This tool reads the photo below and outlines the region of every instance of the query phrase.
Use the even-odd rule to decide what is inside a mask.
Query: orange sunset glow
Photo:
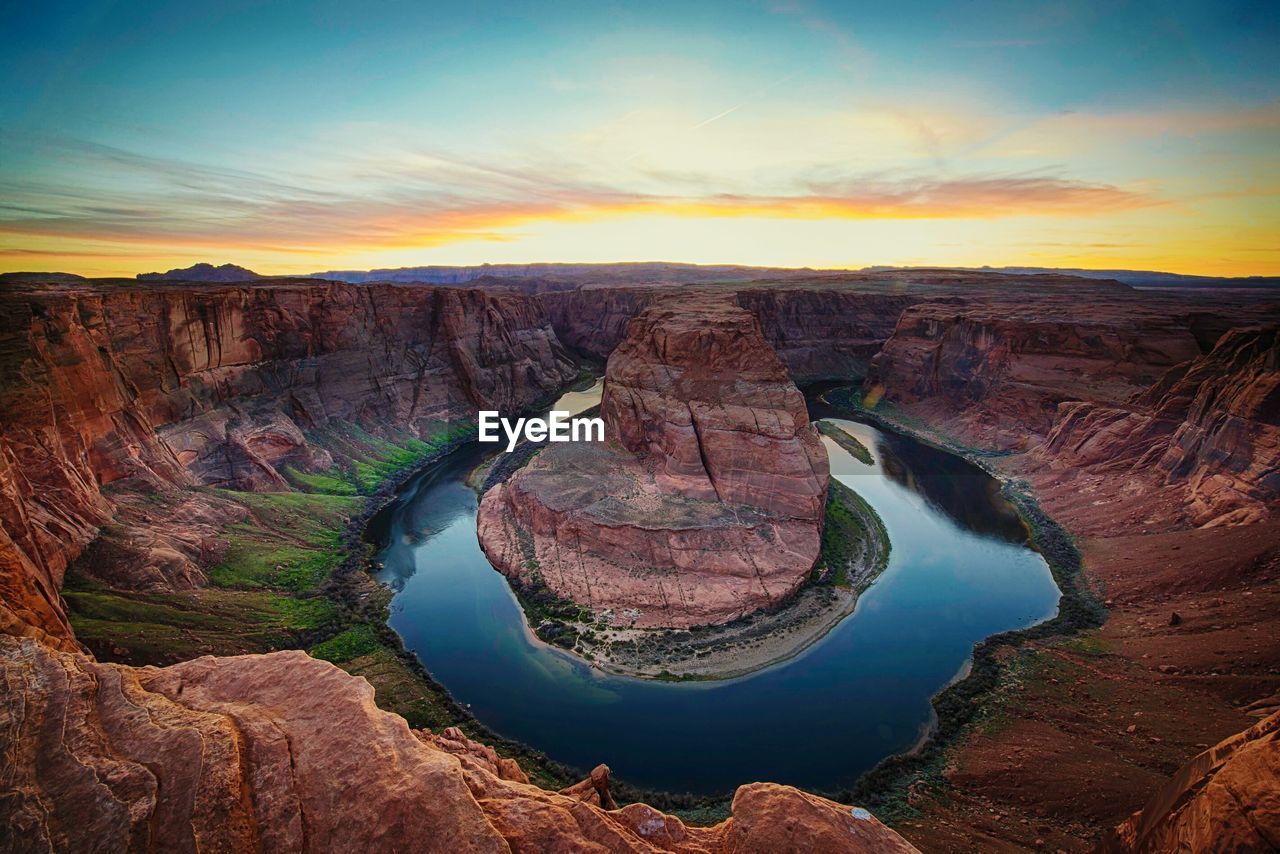
[[[530,9],[497,28],[457,14],[420,21],[345,21],[351,39],[339,46],[305,18],[290,21],[288,61],[276,61],[269,37],[206,45],[214,62],[204,73],[158,72],[182,65],[172,40],[159,39],[138,55],[69,27],[8,50],[0,231],[0,270],[65,270],[104,277],[227,259],[269,274],[424,264],[646,260],[844,268],[868,265],[1023,265],[1152,269],[1220,276],[1280,274],[1280,100],[1274,70],[1245,62],[1256,42],[1224,21],[1120,15],[1115,33],[1093,29],[1089,15],[1010,15],[994,34],[952,29],[890,33],[876,16],[801,4],[774,4],[714,16],[715,24],[679,22],[673,9],[571,18]],[[145,34],[167,27],[198,44],[235,31],[242,21],[232,12],[191,11],[110,24]],[[1137,60],[1116,50],[1154,22],[1180,26],[1186,38],[1160,41]],[[409,51],[398,23],[421,38]],[[539,25],[528,36],[514,31],[535,18]],[[55,47],[57,62],[38,61]]]

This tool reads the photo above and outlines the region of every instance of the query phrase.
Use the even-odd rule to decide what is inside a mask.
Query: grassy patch
[[[122,660],[137,664],[167,664],[209,654],[228,655],[296,647],[307,632],[317,629],[333,618],[334,606],[325,599],[300,600],[261,591],[211,589],[165,594],[111,591],[75,574],[69,576],[63,594],[76,636],[103,660]]]
[[[208,572],[211,583],[220,587],[242,589],[272,589],[295,593],[311,592],[328,577],[341,559],[340,540],[342,529],[359,508],[361,501],[350,497],[293,493],[239,493],[219,491],[223,495],[247,507],[249,515],[225,529],[228,548],[223,560]]]
[[[882,571],[887,564],[890,548],[889,538],[878,515],[872,507],[853,490],[833,478],[829,483],[825,522],[820,554],[814,570],[816,580],[842,587],[850,587],[854,583],[849,572],[859,564],[868,549],[874,549],[876,564],[869,572],[873,576]]]
[[[286,467],[284,473],[291,485],[304,492],[344,496],[355,496],[358,492],[357,488],[340,469],[333,468],[323,473],[302,472],[292,467]]]
[[[343,664],[365,655],[372,653],[381,648],[381,644],[373,627],[367,624],[358,624],[311,648],[310,653],[313,657],[339,664]]]
[[[419,465],[474,435],[475,425],[470,421],[436,422],[427,429],[428,439],[424,440],[407,433],[396,435],[394,440],[374,435],[352,422],[334,421],[324,427],[310,432],[307,437],[315,443],[328,449],[335,460],[335,466],[326,473],[305,473],[292,471],[287,475],[295,487],[311,492],[339,495],[372,494],[388,480]]]

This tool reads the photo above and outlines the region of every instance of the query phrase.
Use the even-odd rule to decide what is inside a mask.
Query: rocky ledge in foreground
[[[684,627],[722,623],[786,600],[803,584],[819,555],[829,473],[826,453],[808,417],[804,401],[753,315],[726,298],[702,295],[664,300],[630,321],[626,338],[609,358],[602,404],[606,443],[552,444],[507,482],[491,489],[482,500],[478,520],[479,539],[490,560],[519,587],[541,588],[585,606],[615,626]]]
[[[734,797],[731,818],[711,828],[691,827],[642,803],[612,809],[607,768],[599,766],[589,779],[558,794],[530,785],[518,765],[450,728],[439,734],[411,730],[403,718],[377,709],[370,684],[301,652],[198,659],[160,669],[98,663],[81,654],[55,651],[31,639],[0,636],[0,731],[0,746],[6,758],[0,785],[0,850],[328,851],[510,851],[691,852],[796,851],[906,852],[916,850],[866,812],[771,783],[742,786]]]

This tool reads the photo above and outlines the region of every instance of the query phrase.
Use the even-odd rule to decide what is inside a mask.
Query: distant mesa
[[[980,267],[916,268],[912,267],[872,266],[863,268],[863,272],[904,272],[929,269],[965,272],[995,273],[1013,276],[1067,276],[1099,280],[1109,280],[1140,289],[1201,288],[1265,288],[1280,287],[1280,277],[1267,276],[1216,277],[1143,270],[1068,268],[1010,266],[997,267],[985,265]]]
[[[250,281],[264,278],[258,274],[241,266],[228,263],[218,266],[207,263],[198,263],[190,267],[173,269],[163,273],[154,272],[138,274],[137,279],[145,281],[219,282],[224,283]]]
[[[71,273],[59,272],[23,272],[14,272],[0,273],[0,283],[16,283],[20,284],[39,283],[75,283],[88,281],[85,277]]]

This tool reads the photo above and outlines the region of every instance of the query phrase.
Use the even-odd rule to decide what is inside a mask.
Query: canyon
[[[113,839],[116,846],[315,849],[418,844],[449,851],[592,847],[602,850],[966,850],[1044,846],[1083,851],[1106,829],[1122,850],[1218,835],[1277,842],[1275,718],[1280,683],[1280,529],[1276,515],[1280,473],[1280,307],[1267,293],[1141,292],[1107,281],[946,271],[889,271],[702,283],[679,290],[617,281],[524,289],[508,281],[476,288],[273,279],[239,284],[51,279],[3,283],[0,318],[0,622],[6,690],[1,717],[6,847],[39,850]],[[862,810],[770,783],[741,786],[724,821],[699,828],[637,802],[613,809],[602,772],[560,792],[530,783],[535,770],[449,728],[411,728],[365,680],[296,650],[196,657],[163,667],[80,642],[63,589],[70,572],[101,589],[145,597],[214,597],[211,578],[230,548],[228,531],[269,519],[253,496],[290,495],[337,483],[353,508],[383,482],[469,435],[478,408],[518,413],[549,399],[591,361],[609,363],[602,415],[620,447],[552,445],[483,500],[481,532],[499,569],[519,575],[506,513],[532,531],[534,561],[548,566],[566,527],[604,579],[609,558],[654,541],[631,531],[638,508],[608,505],[607,495],[640,492],[669,518],[668,495],[705,530],[707,505],[742,507],[795,556],[768,568],[758,590],[701,578],[676,609],[619,580],[601,601],[676,626],[726,619],[785,597],[816,556],[827,473],[796,385],[852,381],[868,414],[969,455],[1032,495],[1077,538],[1088,586],[1109,611],[1105,624],[1078,637],[1039,637],[1001,649],[1001,670],[972,729],[943,749],[938,770],[893,784],[911,809],[890,830]],[[716,517],[720,540],[696,548],[775,554],[737,519]],[[367,575],[337,571],[327,583],[377,602]],[[598,588],[545,573],[570,599],[591,601]],[[569,461],[599,475],[570,495],[563,475]],[[1222,793],[1246,793],[1259,807],[1244,819]],[[329,639],[298,635],[288,642],[313,647]]]

